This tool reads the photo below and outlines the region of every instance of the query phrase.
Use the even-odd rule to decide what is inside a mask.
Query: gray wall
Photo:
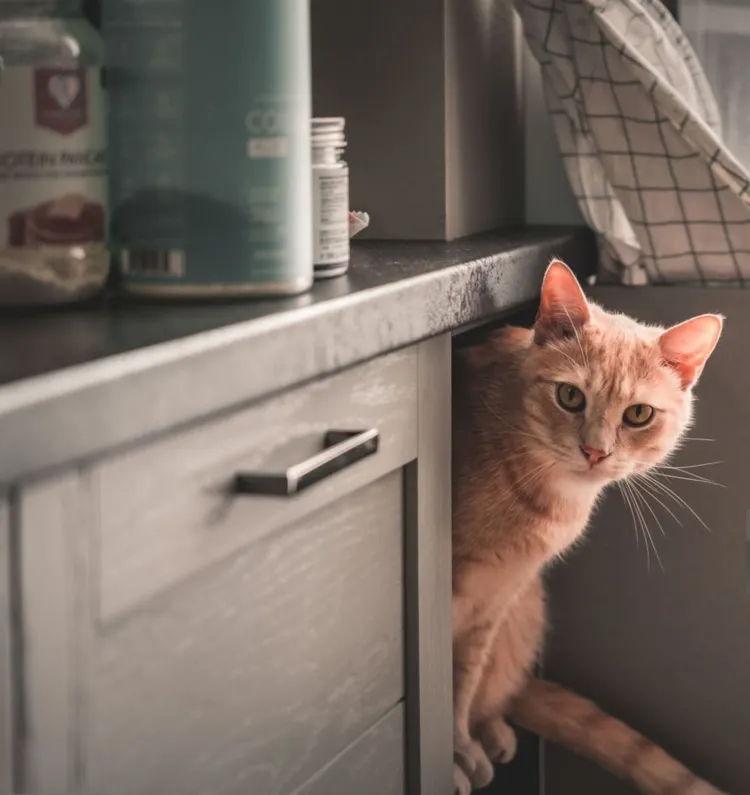
[[[346,156],[351,168],[351,207],[371,213],[371,225],[361,236],[388,239],[450,239],[523,222],[523,166],[520,104],[519,31],[507,0],[380,0],[364,4],[343,0],[315,0],[312,4],[313,114],[346,116],[349,145]]]
[[[522,62],[524,109],[525,185],[525,216],[527,224],[541,224],[582,225],[584,221],[566,176],[552,122],[548,114],[544,97],[541,68],[524,43]]]
[[[445,57],[446,189],[446,239],[452,239],[477,232],[523,222],[524,161],[522,56],[524,47],[520,21],[507,0],[447,0],[445,7],[446,52]]]
[[[721,115],[724,141],[731,151],[746,167],[750,168],[750,117],[747,110],[750,103],[750,85],[746,79],[750,66],[750,6],[746,0],[680,0],[680,22],[696,51],[715,94]]]
[[[711,534],[685,509],[670,505],[684,526],[680,527],[657,503],[653,503],[666,532],[663,537],[651,516],[646,512],[665,571],[653,560],[648,571],[644,544],[636,545],[630,514],[617,493],[611,494],[595,518],[586,543],[555,571],[551,579],[552,627],[546,657],[546,673],[599,702],[612,713],[630,722],[732,795],[750,793],[750,597],[747,584],[745,531],[746,513],[749,507],[750,448],[747,429],[750,423],[750,373],[743,363],[750,333],[750,294],[742,290],[620,287],[592,289],[591,294],[606,307],[624,311],[648,322],[671,323],[705,311],[720,311],[728,317],[724,335],[697,388],[697,423],[690,436],[717,440],[713,442],[689,441],[675,459],[678,466],[720,460],[722,464],[695,470],[726,484],[726,489],[674,480],[669,483],[711,527]],[[587,764],[548,746],[546,756],[546,795],[616,795],[633,792]]]
[[[361,237],[408,239],[452,239],[495,228],[522,224],[583,224],[583,220],[567,180],[544,100],[540,69],[523,40],[521,26],[510,0],[381,0],[377,3],[354,3],[343,0],[314,0],[312,7],[313,77],[313,110],[316,115],[343,115],[347,117],[352,208],[369,211],[372,225]]]
[[[313,113],[317,116],[346,116],[348,145],[345,156],[350,166],[351,209],[368,211],[372,217],[368,235],[388,238],[413,237],[439,240],[444,235],[445,155],[444,108],[444,22],[442,12],[432,0],[380,0],[368,3],[339,0],[313,0],[311,7],[313,81]]]

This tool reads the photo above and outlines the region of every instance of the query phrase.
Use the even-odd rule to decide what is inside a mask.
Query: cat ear
[[[722,331],[724,318],[720,315],[706,314],[688,320],[670,328],[661,335],[658,343],[665,363],[679,374],[683,389],[688,389],[696,383],[706,362],[717,344]]]
[[[553,260],[546,270],[541,290],[540,305],[534,328],[534,343],[543,344],[551,339],[558,339],[574,335],[579,328],[587,323],[590,317],[589,305],[580,285],[570,268],[559,260]]]

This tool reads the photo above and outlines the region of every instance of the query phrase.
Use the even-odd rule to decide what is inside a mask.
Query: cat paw
[[[453,769],[453,789],[454,795],[471,795],[472,787],[470,780],[459,764],[454,762]]]
[[[457,765],[468,778],[474,788],[482,788],[491,782],[494,776],[494,768],[483,747],[477,742],[473,740],[468,741],[454,747],[454,769]]]
[[[517,748],[517,739],[514,730],[501,718],[497,718],[481,726],[480,735],[481,742],[487,757],[494,762],[506,764],[514,758]]]
[[[487,757],[484,753],[480,762],[478,762],[474,772],[471,777],[472,786],[476,789],[480,789],[490,784],[494,777],[494,767],[491,761]]]

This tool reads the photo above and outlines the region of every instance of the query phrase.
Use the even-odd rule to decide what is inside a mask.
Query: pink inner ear
[[[659,339],[659,345],[666,364],[673,368],[679,375],[684,389],[690,387],[699,377],[706,362],[713,351],[720,337],[723,325],[723,318],[716,315],[702,315],[677,325],[664,332]]]
[[[567,328],[580,326],[589,321],[590,312],[587,300],[573,272],[561,260],[554,260],[546,271],[541,291],[539,312],[537,318],[537,329],[543,337],[552,336],[556,327],[563,331]]]

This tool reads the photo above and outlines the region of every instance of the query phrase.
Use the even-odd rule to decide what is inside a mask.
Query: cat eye
[[[634,427],[642,427],[648,424],[654,416],[654,410],[652,406],[645,404],[636,404],[627,408],[623,415],[623,420],[625,424]]]
[[[563,383],[558,385],[556,394],[559,405],[568,412],[579,412],[585,410],[586,402],[585,396],[579,388],[571,384]]]

